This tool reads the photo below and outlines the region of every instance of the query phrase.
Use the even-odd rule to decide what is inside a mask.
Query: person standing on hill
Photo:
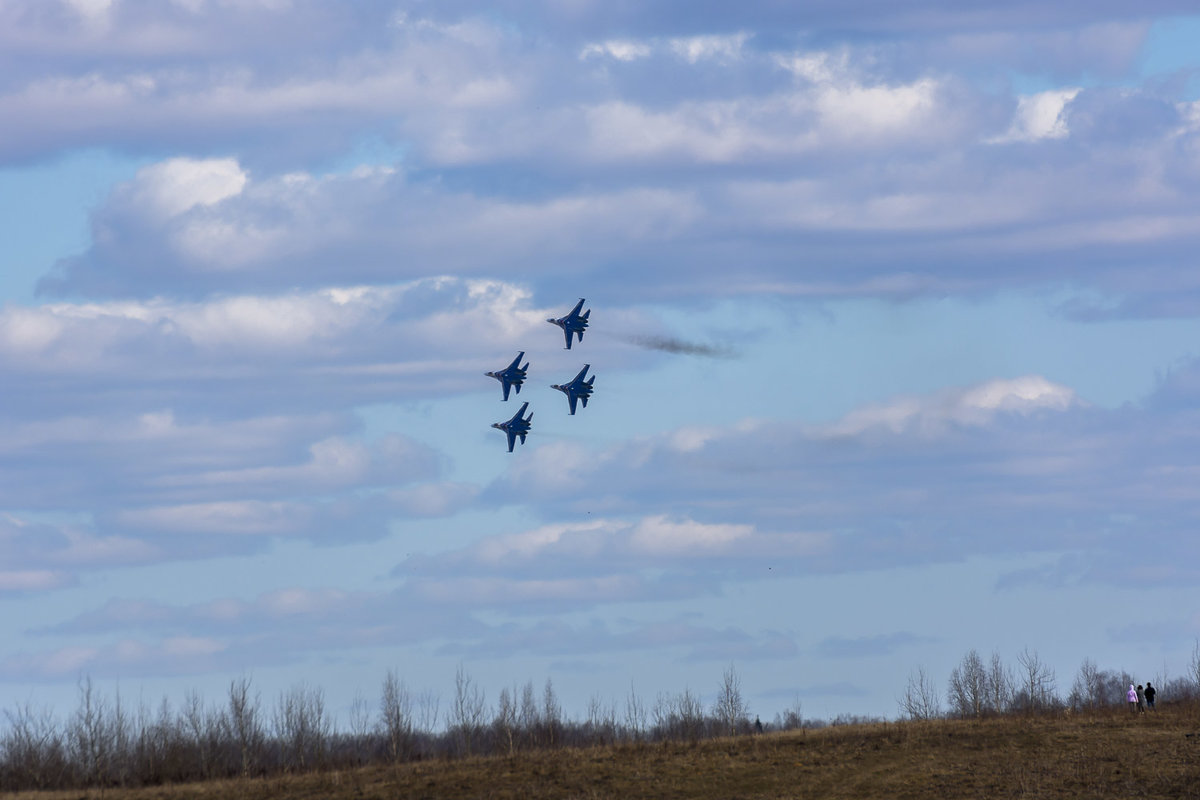
[[[1144,713],[1145,709],[1144,704],[1144,695],[1143,686],[1139,684],[1137,687],[1137,709],[1138,713]]]
[[[1152,685],[1147,681],[1145,688],[1144,694],[1146,705],[1149,710],[1155,710],[1155,699],[1156,691]]]
[[[1131,712],[1136,712],[1138,701],[1138,693],[1133,683],[1131,683],[1127,692],[1127,701]]]

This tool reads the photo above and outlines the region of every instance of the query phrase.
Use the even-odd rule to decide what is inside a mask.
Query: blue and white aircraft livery
[[[507,368],[495,372],[489,371],[484,374],[500,381],[503,389],[503,400],[508,401],[511,388],[515,388],[517,394],[519,394],[529,366],[528,362],[523,366],[518,366],[524,355],[524,351],[521,351]]]
[[[580,312],[585,301],[582,297],[572,310],[565,316],[558,318],[551,318],[547,321],[562,328],[565,336],[566,349],[570,350],[572,345],[572,333],[577,334],[581,343],[583,334],[588,325],[588,318],[590,314],[590,309],[581,315]]]
[[[529,404],[525,402],[510,420],[503,422],[493,423],[492,427],[501,430],[507,435],[508,443],[508,452],[513,452],[516,437],[519,437],[523,446],[530,430],[532,417],[532,411],[526,419],[522,417]]]
[[[582,402],[583,407],[587,407],[588,400],[592,394],[595,375],[585,382],[584,377],[591,365],[585,364],[582,369],[573,380],[564,385],[554,384],[550,387],[566,394],[569,404],[569,415],[575,415],[578,400]]]

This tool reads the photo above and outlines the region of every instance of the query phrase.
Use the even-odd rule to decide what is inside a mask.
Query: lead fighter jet
[[[572,310],[564,317],[547,319],[547,321],[562,328],[565,336],[566,344],[566,349],[570,350],[572,345],[572,334],[576,332],[581,343],[583,334],[588,325],[588,318],[590,314],[590,309],[581,315],[580,311],[585,301],[582,297]]]
[[[528,361],[523,367],[518,365],[524,356],[524,351],[521,351],[509,366],[503,370],[496,372],[486,372],[485,374],[500,381],[502,385],[504,402],[509,400],[510,388],[515,388],[518,395],[526,376],[526,372],[529,366]]]
[[[523,446],[530,430],[532,417],[532,411],[526,419],[522,416],[530,403],[525,402],[512,418],[504,422],[493,423],[492,427],[501,430],[507,435],[508,443],[508,452],[513,452],[516,437],[519,437]]]
[[[588,381],[582,380],[591,365],[585,364],[583,368],[572,381],[564,385],[555,384],[550,387],[566,394],[569,404],[570,414],[575,415],[577,401],[581,401],[585,408],[593,390],[594,376]]]

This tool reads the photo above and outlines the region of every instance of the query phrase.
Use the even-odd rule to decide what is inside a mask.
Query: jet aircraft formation
[[[593,391],[594,375],[588,380],[583,380],[591,365],[585,364],[573,380],[563,385],[552,384],[551,388],[561,391],[567,396],[570,415],[575,415],[579,401],[585,409]],[[489,376],[501,382],[504,402],[508,400],[512,389],[519,394],[526,378],[530,362],[520,365],[526,351],[520,351],[512,362],[502,370],[484,373]],[[590,309],[580,314],[585,301],[582,297],[571,311],[563,317],[547,319],[550,323],[563,329],[567,351],[571,349],[574,333],[580,343],[589,321]],[[493,423],[492,427],[502,431],[507,435],[508,452],[513,452],[517,438],[523,446],[531,428],[532,412],[525,416],[529,403],[525,402],[508,421]]]

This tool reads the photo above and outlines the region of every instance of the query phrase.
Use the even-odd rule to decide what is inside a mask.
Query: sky
[[[374,705],[387,670],[447,703],[461,666],[494,702],[501,688],[552,680],[568,714],[582,717],[590,701],[693,691],[710,700],[732,664],[752,712],[766,719],[799,701],[806,716],[895,715],[909,675],[921,668],[941,687],[968,649],[1015,661],[1027,647],[1053,667],[1063,695],[1083,659],[1152,680],[1184,672],[1200,633],[1200,125],[1200,19],[1183,0],[720,2],[396,0],[0,0],[0,707],[29,703],[69,713],[82,678],[152,705],[196,691],[217,705],[231,680],[249,676],[267,705],[299,683],[319,687],[342,724],[356,696]],[[593,311],[587,335],[569,351],[549,319],[583,298]],[[586,363],[596,377],[594,398],[573,417],[556,390]],[[529,401],[533,432],[511,455],[493,424]],[[504,368],[520,350],[531,364],[527,384],[507,402],[486,371]]]

